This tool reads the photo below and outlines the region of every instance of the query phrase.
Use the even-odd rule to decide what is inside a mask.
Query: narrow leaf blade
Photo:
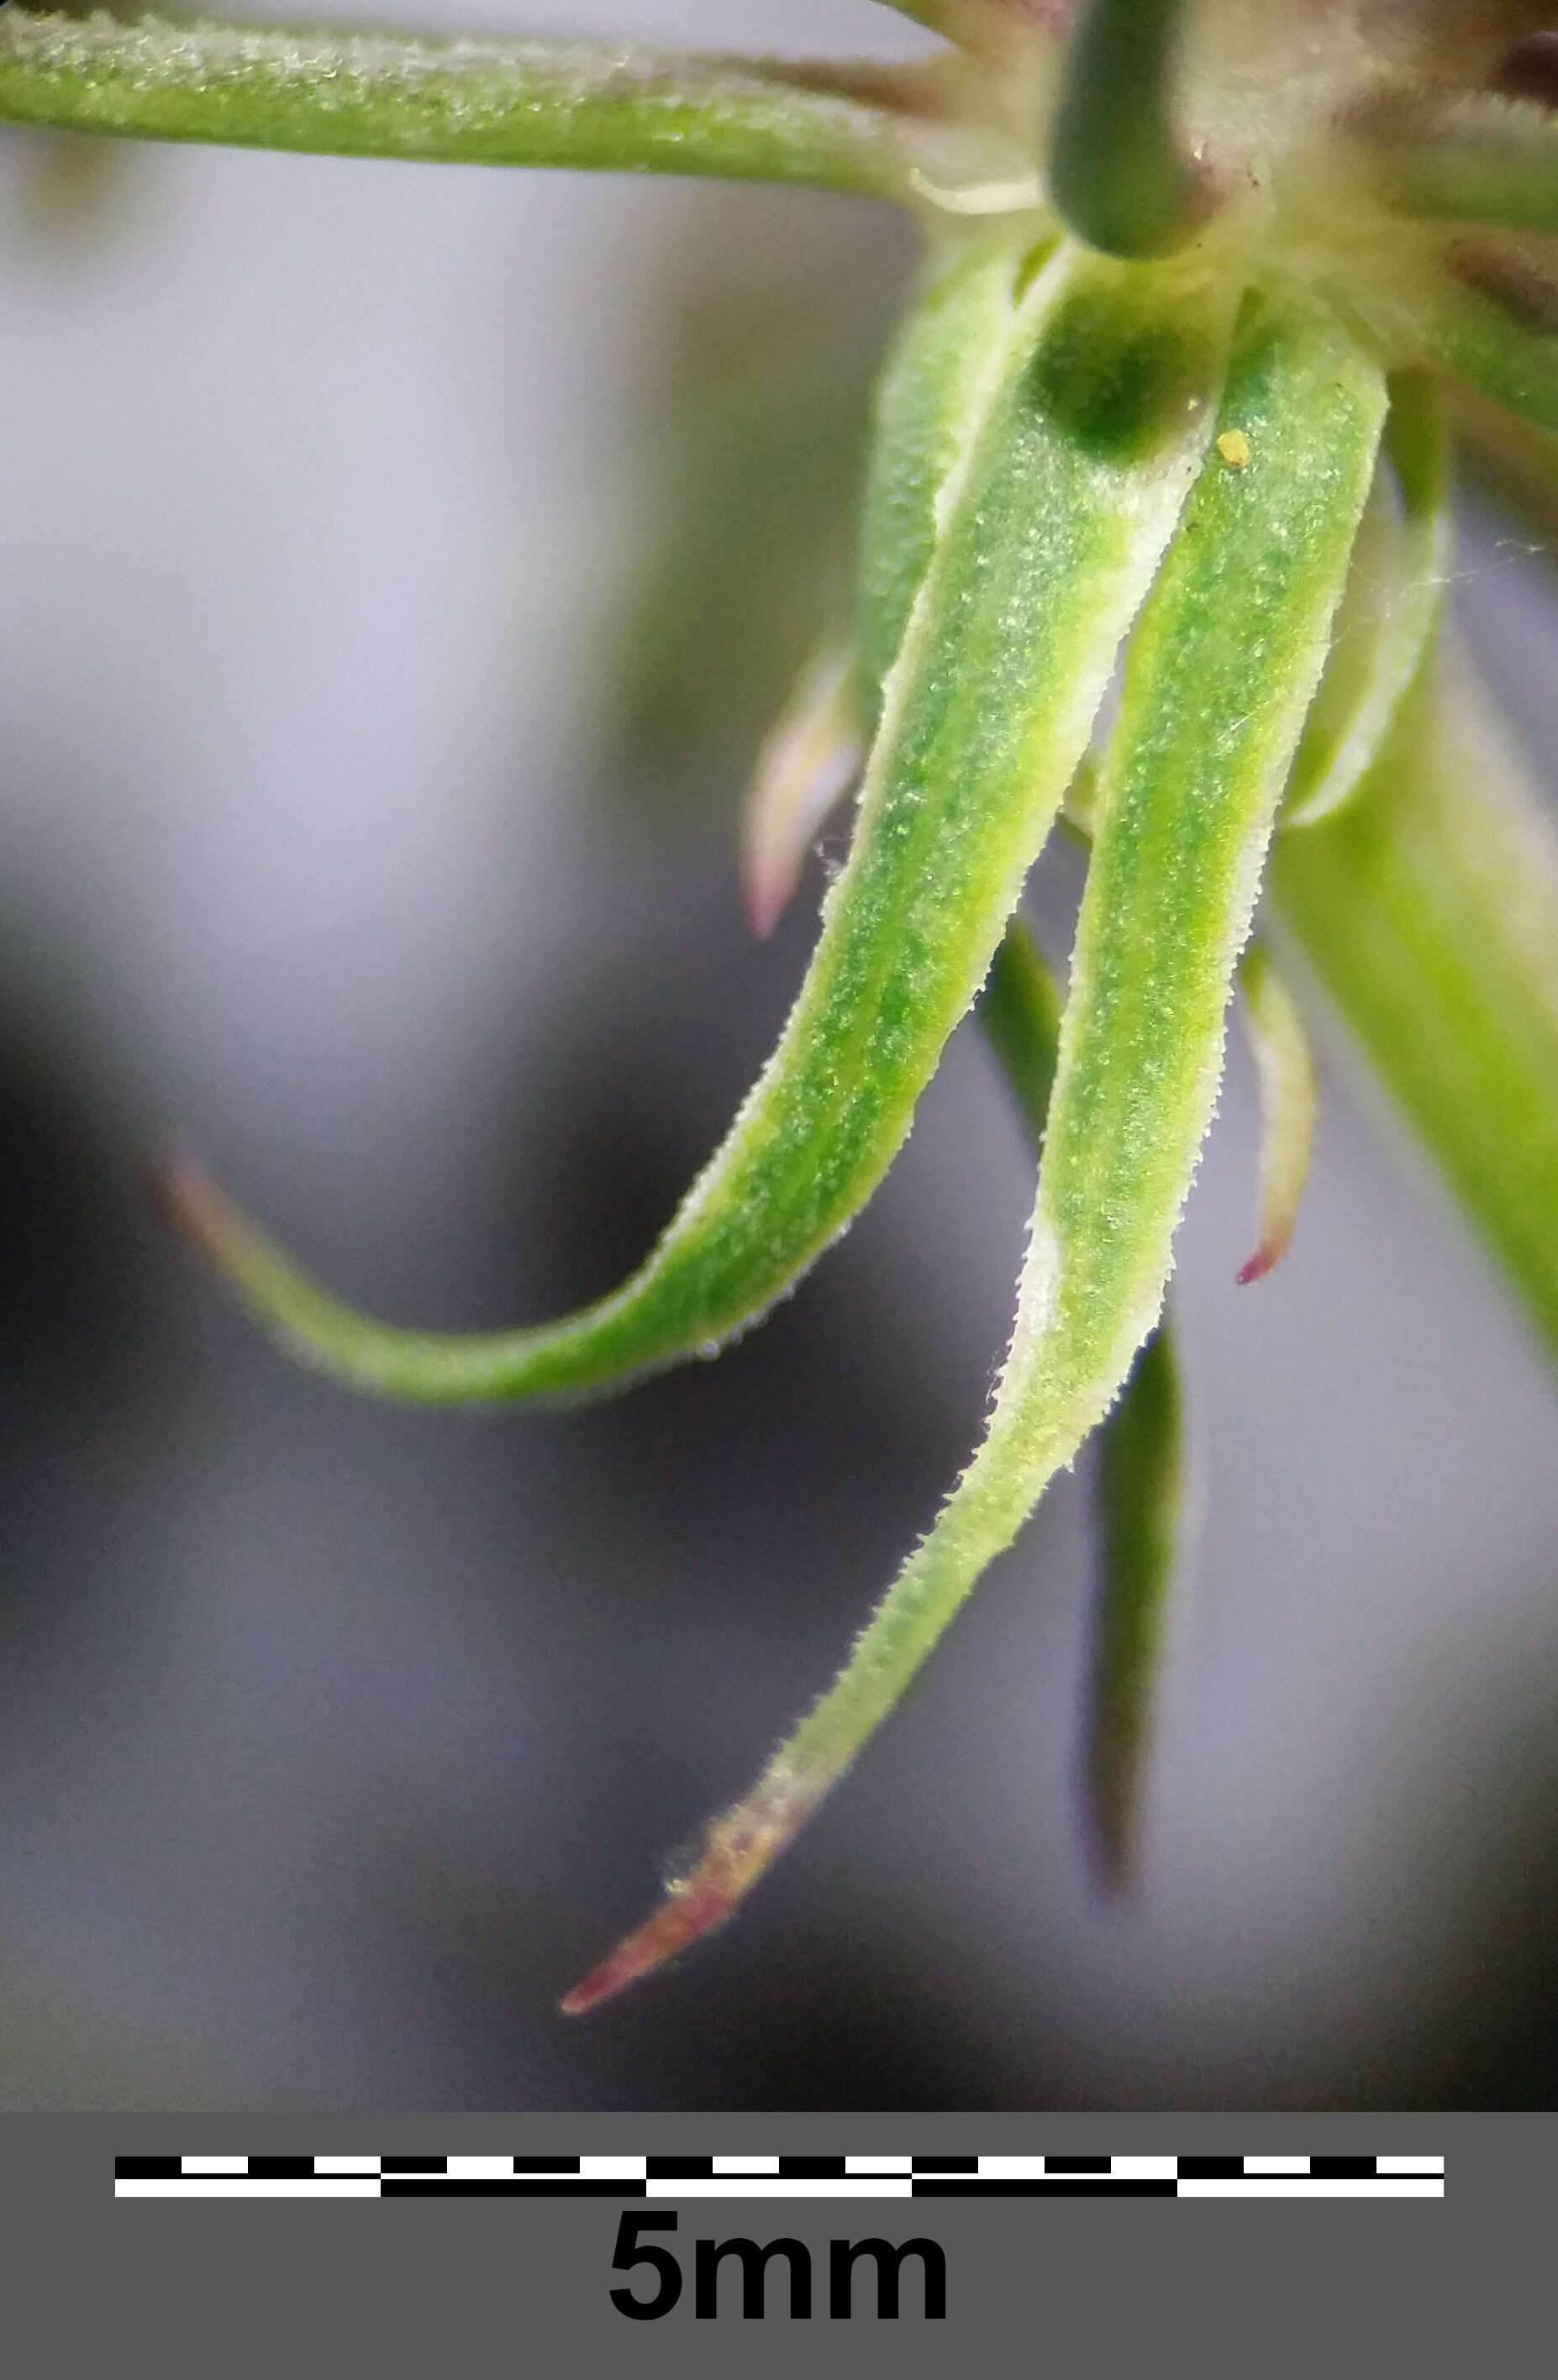
[[[108,14],[36,13],[12,6],[0,10],[0,119],[114,135],[312,152],[479,164],[663,172],[831,186],[906,200],[917,168],[950,181],[1011,172],[1011,144],[992,133],[937,121],[938,79],[909,69],[876,76],[838,66],[701,55],[621,42],[536,39],[435,41],[392,33],[117,18]]]

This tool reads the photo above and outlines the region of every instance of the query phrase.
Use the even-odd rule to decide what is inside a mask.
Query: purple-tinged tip
[[[769,939],[795,891],[797,875],[773,868],[752,864],[744,871],[742,890],[746,917],[750,932],[759,941]]]
[[[700,1881],[698,1872],[669,1897],[646,1922],[628,1934],[558,2003],[561,2013],[581,2015],[651,1972],[726,1920],[741,1893],[727,1882]]]
[[[722,1925],[778,1853],[788,1844],[817,1803],[822,1787],[804,1788],[771,1769],[749,1798],[709,1826],[701,1853],[692,1870],[671,1885],[665,1898],[647,1921],[631,1932],[559,2002],[561,2013],[580,2015],[618,1993]]]
[[[1280,1261],[1286,1249],[1287,1240],[1268,1238],[1262,1241],[1236,1272],[1235,1281],[1239,1286],[1249,1285],[1269,1274]]]

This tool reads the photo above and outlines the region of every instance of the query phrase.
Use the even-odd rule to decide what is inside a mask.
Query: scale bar
[[[1171,2198],[1443,2198],[1444,2157],[1406,2154],[1381,2155],[1003,2154],[926,2156],[861,2153],[844,2155],[121,2155],[115,2159],[115,2194],[125,2199],[277,2199],[534,2197],[638,2200],[890,2200],[1031,2197]]]

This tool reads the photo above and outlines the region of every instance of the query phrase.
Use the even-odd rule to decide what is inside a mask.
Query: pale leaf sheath
[[[934,497],[940,540],[890,670],[849,861],[828,896],[813,961],[775,1054],[646,1266],[623,1289],[576,1317],[534,1330],[463,1337],[401,1331],[358,1316],[314,1286],[189,1166],[171,1177],[172,1201],[253,1312],[302,1360],[367,1390],[430,1402],[577,1394],[718,1346],[768,1306],[847,1224],[895,1156],[947,1037],[971,1002],[1089,734],[1116,652],[1178,516],[1202,445],[1223,349],[1222,314],[1156,275],[1102,263],[1071,249],[1027,276],[1021,255],[980,253],[959,268],[977,284],[978,300],[956,315],[983,361],[965,391],[959,431]]]
[[[835,637],[828,638],[809,658],[789,700],[761,749],[744,805],[741,839],[741,875],[749,923],[759,939],[766,939],[798,887],[807,854],[830,813],[858,774],[863,748],[856,656],[851,644]]]
[[[1375,760],[1411,686],[1426,666],[1434,645],[1450,578],[1454,540],[1449,428],[1442,393],[1425,373],[1405,372],[1393,378],[1384,454],[1350,568],[1327,664],[1295,759],[1280,820],[1284,830],[1311,826],[1350,799]]]
[[[857,1644],[847,1668],[781,1749],[749,1795],[710,1828],[701,1858],[656,1913],[567,1997],[566,2010],[587,2009],[720,1921],[797,1831],[900,1696],[991,1560],[1009,1545],[1049,1480],[1107,1411],[1161,1307],[1174,1232],[1216,1095],[1232,973],[1248,927],[1279,795],[1316,682],[1373,468],[1386,400],[1380,371],[1321,323],[1260,318],[1246,330],[1224,393],[1221,426],[1248,440],[1247,469],[1209,460],[1127,651],[1120,713],[1107,755],[1017,1322],[984,1443]]]
[[[1334,819],[1279,842],[1272,875],[1276,909],[1341,1017],[1433,1158],[1521,1297],[1532,1324],[1558,1356],[1558,836],[1466,663],[1453,653],[1418,686],[1357,798]]]
[[[815,184],[906,199],[914,164],[950,179],[1013,170],[1006,145],[956,134],[918,112],[934,94],[910,73],[897,78],[907,107],[890,105],[894,79],[842,68],[691,55],[627,42],[527,39],[426,40],[395,33],[42,14],[0,7],[0,118],[97,133],[325,153],[475,164],[646,171]]]
[[[1240,1020],[1258,1076],[1260,1134],[1255,1248],[1235,1275],[1241,1286],[1260,1280],[1274,1269],[1288,1249],[1309,1170],[1318,1111],[1318,1079],[1303,1021],[1263,941],[1256,940],[1247,949],[1238,970]]]

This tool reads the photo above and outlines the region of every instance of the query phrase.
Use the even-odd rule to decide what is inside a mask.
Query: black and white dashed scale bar
[[[584,2154],[573,2155],[121,2155],[115,2159],[116,2198],[383,2199],[401,2197],[529,2197],[676,2200],[874,2200],[1067,2196],[1197,2198],[1443,2198],[1444,2159],[1435,2155],[704,2155]]]

